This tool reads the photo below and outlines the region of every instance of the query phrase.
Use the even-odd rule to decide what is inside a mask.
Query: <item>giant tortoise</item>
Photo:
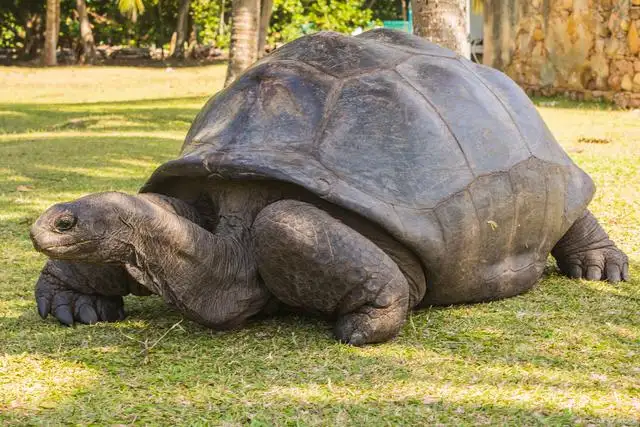
[[[571,277],[617,282],[628,278],[628,261],[587,209],[595,189],[591,179],[564,153],[523,91],[503,73],[469,61],[421,38],[380,28],[355,37],[323,32],[303,37],[266,56],[209,101],[196,118],[186,138],[180,157],[160,166],[136,196],[117,192],[98,193],[51,207],[35,223],[30,231],[35,248],[50,257],[35,287],[39,315],[51,314],[64,324],[119,320],[124,317],[123,294],[158,294],[187,317],[211,328],[236,328],[256,315],[273,313],[282,308],[325,316],[335,321],[335,338],[354,345],[385,341],[397,334],[412,308],[488,301],[524,293],[542,276],[549,253],[554,256],[561,272]]]

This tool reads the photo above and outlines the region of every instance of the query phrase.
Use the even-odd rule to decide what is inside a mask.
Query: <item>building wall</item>
[[[613,101],[622,106],[640,108],[640,0],[485,0],[484,17],[484,63],[504,71],[531,94],[551,95],[561,93],[576,99],[604,99]]]

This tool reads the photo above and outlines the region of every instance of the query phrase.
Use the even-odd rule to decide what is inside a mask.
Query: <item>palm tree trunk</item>
[[[260,17],[260,25],[258,37],[258,46],[257,55],[260,59],[265,53],[266,39],[270,21],[273,9],[273,0],[262,0],[261,4]]]
[[[47,0],[46,9],[46,20],[45,41],[43,59],[43,64],[46,66],[53,66],[57,65],[56,51],[57,49],[59,29],[60,11],[60,4],[59,0]]]
[[[76,0],[78,14],[80,27],[80,33],[82,41],[83,49],[80,59],[80,63],[87,64],[94,64],[96,57],[96,53],[94,39],[90,23],[88,17],[87,9],[85,0]]]
[[[42,16],[38,13],[28,13],[24,19],[25,39],[23,54],[24,59],[30,60],[36,57],[39,49],[42,48],[43,37],[42,26]]]
[[[232,5],[232,17],[231,44],[229,58],[229,62],[225,86],[234,81],[240,74],[257,60],[257,43],[259,28],[258,24],[260,13],[260,0],[233,0]]]
[[[175,33],[174,32],[175,40],[175,45],[171,55],[174,58],[184,58],[184,45],[186,40],[188,27],[189,10],[190,6],[190,0],[182,0],[179,11]]]
[[[468,0],[412,0],[413,18],[413,23],[414,33],[420,36],[424,37],[437,44],[455,51],[464,57],[469,58],[470,52],[470,48],[468,40]]]
[[[220,13],[217,31],[217,35],[223,35],[225,31],[225,14],[226,0],[221,0],[220,3]]]

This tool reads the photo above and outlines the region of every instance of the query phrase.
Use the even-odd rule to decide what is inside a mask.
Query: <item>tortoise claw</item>
[[[85,294],[66,287],[61,281],[47,273],[43,272],[36,284],[35,294],[38,313],[41,318],[45,319],[50,314],[62,324],[68,326],[73,326],[75,322],[86,324],[92,324],[102,321],[113,322],[125,319],[124,303],[122,296],[110,296]]]

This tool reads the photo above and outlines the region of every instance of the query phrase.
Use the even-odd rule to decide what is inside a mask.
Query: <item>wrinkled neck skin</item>
[[[222,217],[216,228],[215,234],[200,226],[206,222],[193,207],[180,200],[151,193],[134,196],[138,199],[140,207],[135,214],[124,217],[123,221],[129,229],[132,252],[127,258],[124,266],[133,278],[154,293],[161,295],[167,302],[174,305],[188,317],[207,326],[218,328],[232,327],[260,311],[269,298],[269,294],[258,282],[258,277],[248,232],[250,223],[236,218],[229,222]]]

